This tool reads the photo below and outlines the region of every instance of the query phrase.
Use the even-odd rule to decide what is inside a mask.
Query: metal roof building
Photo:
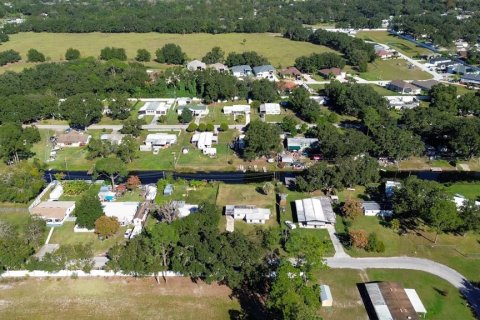
[[[323,227],[327,224],[334,224],[336,219],[335,214],[332,208],[330,200],[328,197],[317,197],[315,198],[311,198],[300,200],[296,200],[295,203],[297,217],[300,227],[311,228],[318,228]]]

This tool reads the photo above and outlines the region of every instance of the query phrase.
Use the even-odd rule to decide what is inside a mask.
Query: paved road
[[[142,129],[147,130],[162,130],[166,131],[175,130],[185,130],[189,125],[181,125],[183,124],[173,125],[148,124],[142,126]],[[37,124],[33,124],[39,129],[46,129],[56,131],[62,131],[68,129],[70,125],[53,125]],[[103,129],[117,131],[119,130],[124,126],[120,125],[103,125],[95,124],[88,127],[87,129],[94,130],[101,130]],[[239,130],[243,129],[246,125],[229,125],[229,129],[235,129]],[[23,125],[27,127],[32,125]],[[215,127],[219,127],[219,125],[215,125]]]

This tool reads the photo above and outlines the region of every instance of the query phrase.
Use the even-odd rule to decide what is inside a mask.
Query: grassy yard
[[[375,253],[369,252],[359,249],[347,249],[348,253],[353,256],[400,256],[405,255],[430,259],[448,265],[461,273],[472,281],[480,281],[480,275],[478,272],[478,266],[480,263],[480,235],[476,234],[468,234],[464,236],[458,236],[450,234],[440,234],[436,246],[434,243],[435,233],[422,230],[418,232],[412,232],[402,235],[383,225],[381,221],[376,217],[369,217],[361,216],[352,222],[351,230],[364,230],[369,233],[374,232],[377,234],[379,239],[385,243],[385,253]],[[336,231],[341,234],[344,233],[345,227],[341,218],[337,218]]]
[[[54,244],[58,244],[62,245],[71,244],[86,243],[91,242],[93,245],[93,249],[95,254],[99,254],[107,252],[114,244],[125,241],[123,235],[127,227],[121,227],[115,236],[102,241],[103,240],[98,240],[98,236],[93,233],[77,233],[73,231],[75,223],[67,221],[60,227],[56,227],[53,233],[49,243]]]
[[[158,204],[162,204],[174,200],[183,200],[187,203],[194,204],[200,204],[203,202],[209,202],[215,204],[219,185],[218,183],[207,183],[202,186],[196,187],[196,189],[190,188],[187,182],[182,180],[177,180],[174,184],[174,190],[172,195],[170,196],[163,195],[163,190],[159,190],[159,191],[155,200]]]
[[[408,41],[392,35],[385,31],[362,31],[357,33],[357,37],[366,40],[388,45],[392,48],[410,57],[414,57],[425,54],[431,54],[431,51],[422,47],[419,47],[412,43]]]
[[[0,212],[0,221],[9,223],[19,229],[19,231],[22,231],[27,223],[29,219],[30,215],[26,207],[24,210],[20,209],[18,210],[20,211],[10,212]]]
[[[227,287],[214,284],[210,285],[200,282],[193,283],[189,278],[170,278],[167,283],[157,284],[153,278],[113,278],[107,279],[95,278],[74,280],[66,279],[32,279],[13,282],[3,282],[0,286],[0,300],[2,304],[0,311],[0,318],[5,319],[116,319],[153,319],[178,320],[199,319],[224,320],[231,319],[230,314],[240,309],[239,301],[229,298],[231,291]]]
[[[410,70],[408,61],[401,59],[393,59],[391,60],[378,60],[368,65],[368,71],[364,73],[360,73],[359,76],[364,79],[372,81],[393,80],[419,80],[430,79],[433,77],[428,73],[423,71],[414,66]]]
[[[215,35],[211,34],[170,34],[148,33],[134,34],[136,33],[114,34],[91,33],[79,34],[45,33],[20,33],[11,36],[9,42],[1,45],[3,51],[11,49],[18,51],[25,60],[28,49],[34,48],[45,54],[52,61],[59,61],[64,60],[65,51],[71,47],[79,49],[82,56],[91,56],[98,57],[102,48],[109,46],[125,48],[129,59],[133,60],[136,54],[137,49],[144,48],[150,51],[153,57],[156,49],[160,48],[167,43],[179,44],[190,59],[200,59],[215,46],[219,46],[227,53],[232,52],[255,51],[262,55],[266,56],[273,65],[285,67],[293,64],[297,57],[324,52],[333,52],[329,48],[305,42],[290,41],[278,35],[264,33],[258,34],[246,34],[236,33]],[[19,71],[33,64],[23,61],[0,68],[0,72],[11,70]],[[159,68],[161,65],[151,61],[148,67]]]
[[[448,192],[453,195],[458,194],[460,194],[464,196],[469,199],[476,200],[480,199],[480,183],[479,183],[460,182],[449,185],[447,185],[447,192]]]
[[[273,192],[269,195],[265,195],[261,190],[261,184],[245,184],[241,185],[231,184],[221,184],[219,190],[216,203],[217,203],[217,206],[222,207],[232,204],[239,205],[254,205],[258,207],[266,208],[275,209],[275,195]]]
[[[387,88],[378,85],[372,84],[368,84],[368,86],[372,87],[377,93],[383,96],[400,96],[402,95],[398,93],[387,89]]]

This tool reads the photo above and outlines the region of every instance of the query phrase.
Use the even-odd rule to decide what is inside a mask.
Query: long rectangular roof
[[[300,200],[295,201],[298,222],[318,222],[335,223],[335,215],[331,206],[330,200],[326,197],[319,197],[315,198],[311,198]]]
[[[67,211],[75,206],[75,201],[45,201],[41,202],[30,210],[31,214],[42,216],[44,218],[59,219],[63,219],[65,216]]]
[[[402,319],[416,320],[420,319],[413,305],[411,300],[406,291],[401,284],[394,282],[382,282],[378,283],[369,283],[365,284],[366,289],[376,313],[378,320],[404,320]],[[415,297],[411,292],[413,299],[419,299],[415,302],[419,310],[425,310],[418,296]]]

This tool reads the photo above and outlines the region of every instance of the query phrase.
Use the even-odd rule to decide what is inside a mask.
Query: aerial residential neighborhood
[[[331,320],[480,319],[480,3],[466,0],[440,1],[316,0],[294,1],[127,1],[122,2],[89,1],[15,1],[0,3],[0,263],[0,319],[220,319]]]

